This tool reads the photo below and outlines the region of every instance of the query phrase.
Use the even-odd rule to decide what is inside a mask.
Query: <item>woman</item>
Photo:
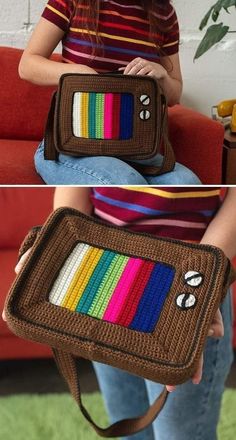
[[[126,75],[148,75],[158,80],[165,92],[170,107],[180,101],[182,89],[182,79],[178,52],[179,42],[178,20],[174,8],[168,0],[129,0],[125,3],[121,0],[49,0],[29,42],[23,54],[19,67],[20,78],[42,85],[57,85],[62,73],[86,73],[95,74],[119,69]],[[44,160],[44,143],[42,140],[35,155],[35,165],[38,172],[46,183],[51,184],[154,184],[200,184],[199,179],[187,168],[177,163],[173,171],[158,177],[148,177],[137,172],[132,166],[118,159],[105,156],[77,158],[60,154],[58,162]],[[62,44],[62,63],[48,59],[60,41]],[[158,155],[147,163],[160,166],[162,160],[162,156]]]
[[[88,187],[58,187],[55,192],[54,209],[64,206],[73,207],[88,215],[95,215],[108,222],[134,230],[151,233],[155,235],[214,245],[222,249],[230,260],[236,253],[236,188],[229,188],[223,203],[220,203],[220,188],[187,187],[137,188],[100,187],[92,189]],[[168,390],[172,391],[162,412],[152,425],[140,433],[125,438],[125,440],[217,440],[216,431],[224,385],[233,359],[231,342],[232,322],[230,296],[229,293],[212,323],[205,349],[197,370],[191,381],[177,387],[167,385]],[[94,361],[94,366],[111,422],[124,418],[136,417],[144,412],[160,393],[162,385]],[[29,251],[27,251],[18,264],[16,269],[17,273],[21,268]]]

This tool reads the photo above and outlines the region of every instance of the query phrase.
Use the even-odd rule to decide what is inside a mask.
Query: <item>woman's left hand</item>
[[[117,70],[123,70],[123,74],[132,75],[148,75],[158,80],[166,78],[168,74],[165,68],[161,65],[157,63],[137,57],[137,58],[133,59],[126,67],[121,67]]]
[[[218,309],[210,327],[208,334],[209,337],[212,337],[219,338],[224,336],[224,326],[222,316],[220,310],[221,309]],[[197,370],[192,378],[192,382],[195,384],[199,384],[202,378],[203,362],[203,354],[202,354],[198,364]],[[176,386],[170,385],[166,385],[167,391],[171,392],[175,390]]]

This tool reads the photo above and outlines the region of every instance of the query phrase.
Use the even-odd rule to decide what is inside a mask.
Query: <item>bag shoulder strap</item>
[[[146,428],[150,423],[154,421],[156,417],[160,412],[164,405],[168,396],[168,392],[165,387],[160,395],[148,409],[145,414],[136,418],[124,419],[104,428],[99,427],[93,420],[88,412],[82,403],[80,387],[77,368],[79,365],[79,359],[64,351],[57,349],[52,349],[58,368],[66,381],[73,396],[77,402],[83,415],[94,429],[98,435],[108,438],[109,437],[114,437],[125,436],[136,433]]]
[[[54,92],[52,96],[50,107],[46,124],[44,139],[45,144],[44,149],[44,158],[47,160],[57,160],[58,158],[58,152],[57,152],[54,140],[54,118],[56,102],[57,92]]]

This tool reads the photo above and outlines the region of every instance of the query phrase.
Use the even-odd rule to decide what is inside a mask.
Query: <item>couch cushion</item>
[[[28,187],[18,188],[0,188],[0,211],[3,215],[0,222],[0,250],[5,249],[15,249],[19,248],[20,244],[31,227],[33,226],[42,224],[52,210],[54,188],[48,187],[44,187],[36,188]]]
[[[222,155],[224,133],[224,129],[223,125],[216,121],[212,120],[208,117],[182,105],[175,105],[169,109],[169,134],[171,142],[174,148],[177,161],[188,167],[197,174],[203,184],[217,184],[221,183]]]
[[[35,170],[33,158],[36,149],[39,141],[32,141],[14,140],[0,139],[0,184],[11,184],[15,185],[20,184],[42,185],[44,182]]]
[[[43,345],[34,343],[15,336],[9,329],[6,323],[1,318],[3,308],[6,296],[15,277],[14,269],[17,259],[18,253],[18,249],[13,249],[9,250],[0,250],[1,272],[0,305],[0,348],[1,346],[0,355],[0,359],[34,358],[41,357],[51,357],[51,352],[50,348]]]
[[[6,296],[11,284],[15,277],[14,269],[17,259],[18,252],[15,248],[11,250],[0,250],[1,272],[4,276],[1,276],[0,301],[0,335],[12,334],[11,333],[6,324],[1,318],[2,313]]]
[[[34,85],[19,78],[18,67],[23,51],[20,49],[5,47],[0,47],[1,71],[0,106],[2,110],[0,122],[0,138],[37,140],[42,138],[49,105],[52,93],[55,88]],[[60,60],[60,55],[53,55],[53,60]]]

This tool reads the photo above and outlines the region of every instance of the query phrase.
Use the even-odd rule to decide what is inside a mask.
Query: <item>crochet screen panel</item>
[[[55,305],[99,319],[124,326],[134,330],[145,332],[152,332],[158,320],[166,298],[173,282],[175,269],[162,263],[157,263],[139,258],[127,256],[116,252],[99,248],[83,243],[78,243],[62,267],[49,295],[49,302]]]
[[[73,134],[77,137],[92,139],[115,139],[124,140],[132,138],[133,134],[134,97],[131,93],[107,93],[85,92],[75,92],[73,98]]]

